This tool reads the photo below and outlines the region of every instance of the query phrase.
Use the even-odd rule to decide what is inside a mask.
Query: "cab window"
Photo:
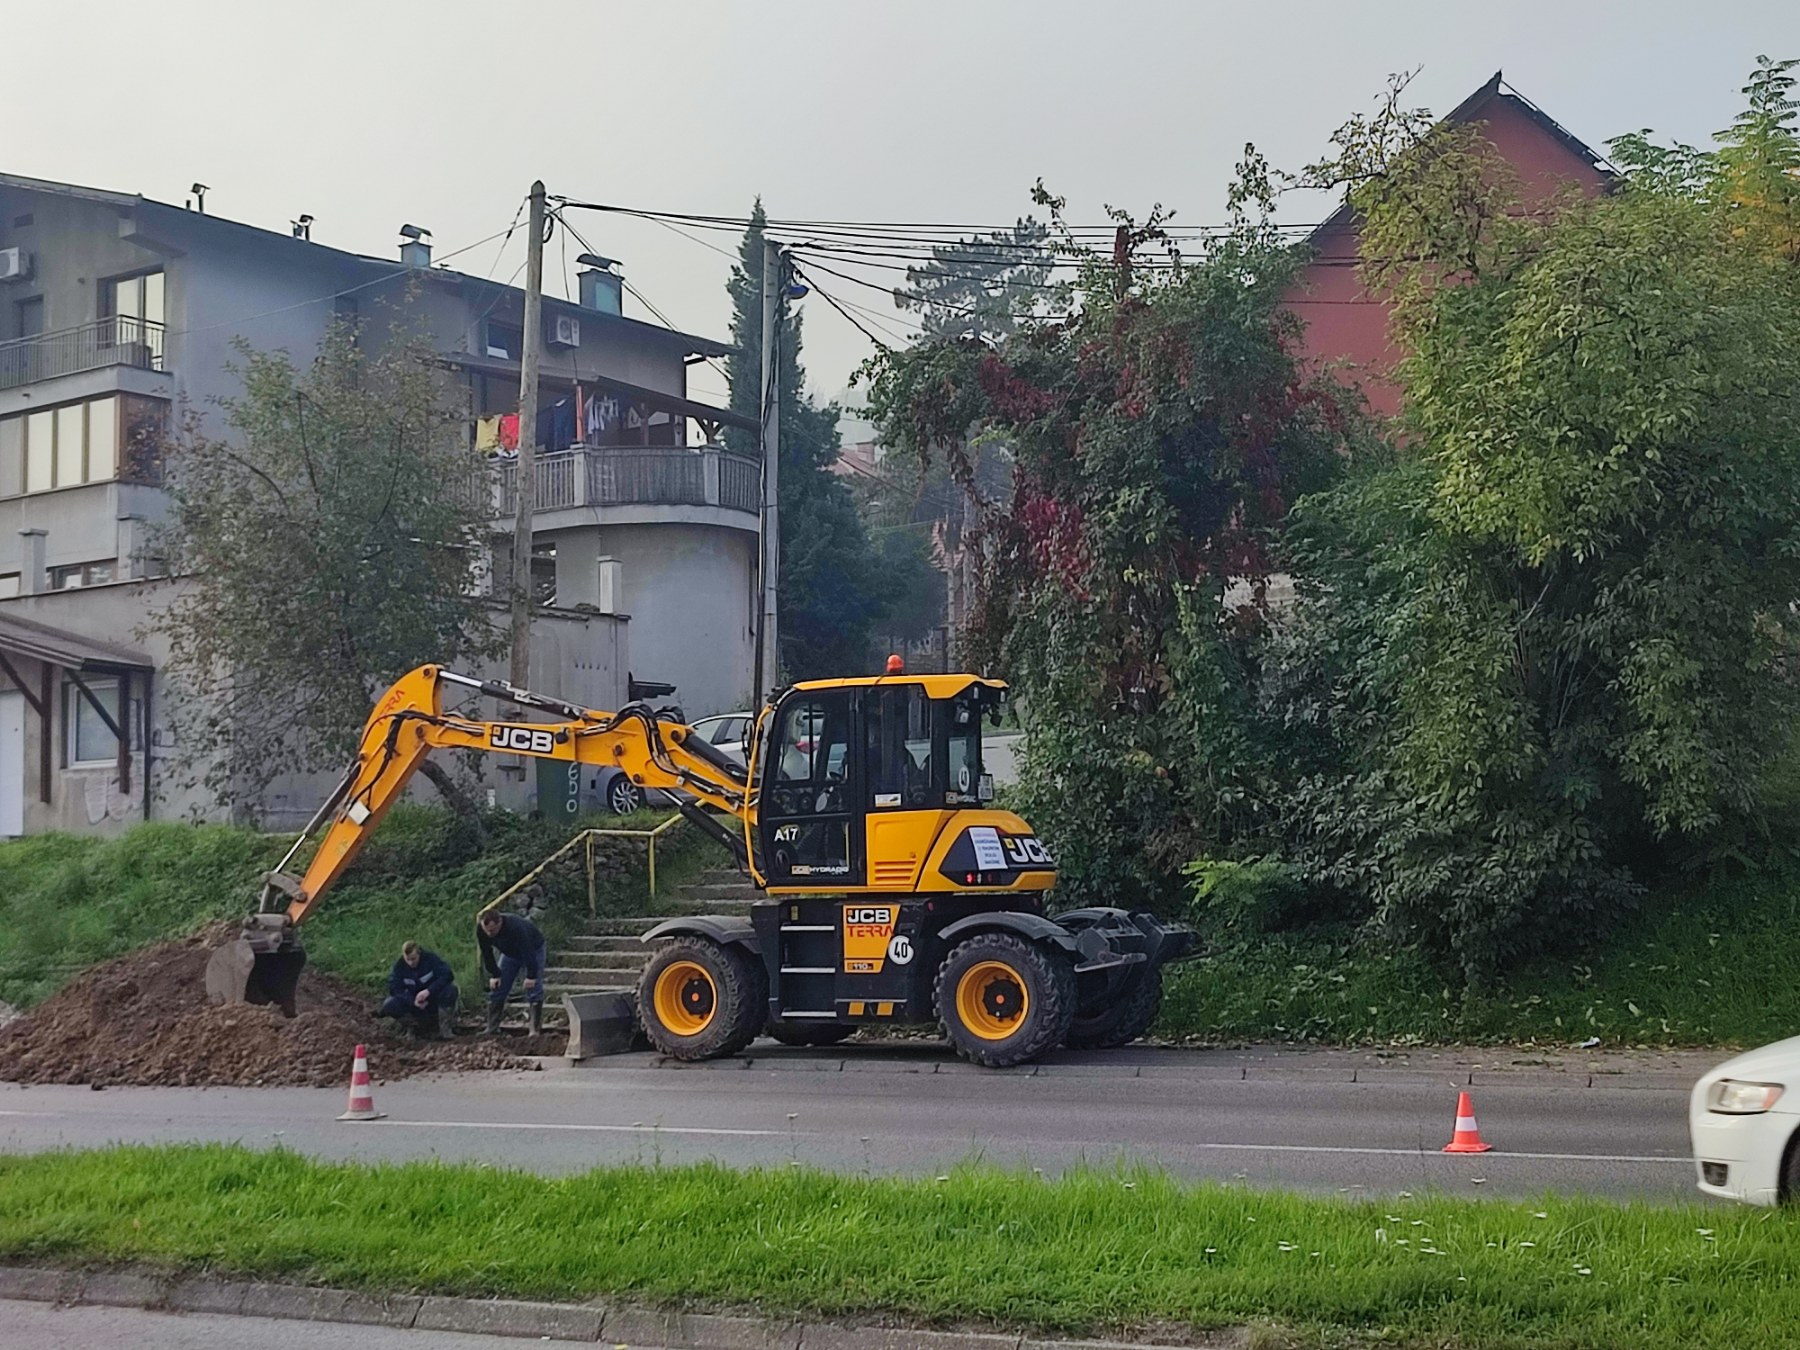
[[[778,882],[808,878],[851,878],[853,866],[860,866],[852,850],[851,813],[857,809],[850,796],[851,699],[848,691],[825,691],[787,702],[781,711],[769,768],[763,810],[766,855],[771,879]]]
[[[981,734],[982,703],[971,693],[951,700],[943,706],[946,725],[947,775],[945,800],[947,804],[975,804],[981,800],[982,779]]]
[[[933,805],[931,787],[933,760],[929,716],[930,705],[921,687],[880,688],[865,700],[865,723],[868,806],[870,810],[918,809]]]
[[[850,809],[844,795],[849,767],[850,704],[846,693],[832,692],[792,702],[783,713],[774,757],[776,807],[784,814],[822,813]]]

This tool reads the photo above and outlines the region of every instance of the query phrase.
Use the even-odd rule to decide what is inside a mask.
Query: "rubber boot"
[[[490,1003],[487,1009],[486,1025],[484,1034],[491,1036],[500,1034],[503,1009],[500,1004]]]
[[[533,1036],[541,1035],[542,1031],[542,1007],[541,1003],[532,1002],[527,1005],[528,1033]]]
[[[455,1015],[454,1008],[441,1006],[437,1010],[437,1031],[439,1040],[452,1040],[455,1036]]]

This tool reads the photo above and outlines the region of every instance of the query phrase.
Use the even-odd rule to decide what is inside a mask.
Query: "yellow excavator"
[[[991,1068],[1019,1064],[1058,1046],[1118,1046],[1143,1034],[1160,1008],[1163,966],[1194,954],[1192,930],[1112,907],[1047,914],[1055,861],[1022,818],[993,806],[994,788],[982,756],[982,722],[997,719],[1006,697],[1003,683],[965,674],[906,674],[893,659],[885,676],[796,683],[760,711],[742,764],[691,732],[674,711],[635,701],[614,712],[590,710],[512,686],[425,665],[401,678],[379,699],[365,726],[356,760],[265,884],[239,938],[213,953],[205,979],[214,1000],[277,1004],[291,1014],[305,955],[297,934],[429,754],[438,749],[481,751],[618,768],[643,791],[660,790],[702,831],[728,849],[764,895],[746,917],[696,915],[669,919],[642,935],[650,951],[638,983],[638,1015],[649,1041],[672,1058],[701,1059],[736,1054],[763,1032],[789,1044],[831,1044],[870,1024],[936,1023],[963,1057]],[[484,720],[447,708],[485,698],[526,712],[516,720]],[[318,845],[299,876],[288,870],[315,838]]]

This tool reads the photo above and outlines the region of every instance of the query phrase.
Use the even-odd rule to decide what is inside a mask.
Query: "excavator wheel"
[[[802,1023],[771,1021],[764,1028],[764,1034],[784,1045],[797,1047],[834,1045],[847,1039],[859,1029],[858,1025],[832,1022]]]
[[[1008,1067],[1029,1061],[1063,1042],[1076,1008],[1076,983],[1072,965],[1064,953],[1009,932],[994,932],[975,935],[952,948],[938,971],[935,992],[939,1021],[944,1035],[963,1058],[987,1067]]]
[[[1072,1021],[1064,1043],[1074,1049],[1117,1048],[1141,1037],[1154,1022],[1161,1008],[1163,997],[1163,976],[1161,966],[1142,970],[1111,1003],[1090,1014],[1078,1014]]]
[[[767,978],[760,961],[741,947],[723,945],[707,937],[688,934],[661,943],[644,968],[638,983],[638,1011],[647,1037],[658,1050],[674,1059],[701,1060],[738,1054],[763,1029],[767,1015]]]

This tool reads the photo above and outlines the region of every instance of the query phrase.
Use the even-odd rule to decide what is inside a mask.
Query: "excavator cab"
[[[815,681],[789,689],[766,720],[759,765],[758,857],[764,883],[770,891],[914,885],[925,854],[955,811],[991,807],[996,792],[982,759],[982,721],[1004,706],[1005,686],[968,676],[904,676],[873,681]]]

